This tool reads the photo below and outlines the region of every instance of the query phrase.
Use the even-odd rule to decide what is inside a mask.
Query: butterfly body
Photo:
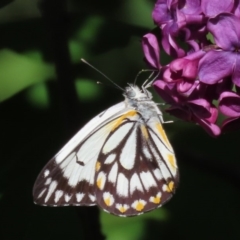
[[[141,89],[134,85],[129,85],[124,92],[125,101],[124,101],[113,106],[98,115],[85,125],[47,164],[39,175],[35,183],[33,193],[35,203],[42,205],[53,206],[65,206],[98,205],[106,211],[119,216],[134,216],[154,209],[161,206],[171,198],[174,193],[178,183],[179,174],[174,152],[162,127],[163,120],[161,112],[156,103],[152,101],[152,95],[144,87]]]

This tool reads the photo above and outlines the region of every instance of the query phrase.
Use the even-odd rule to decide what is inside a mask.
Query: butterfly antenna
[[[85,59],[81,58],[81,61],[86,64],[92,68],[96,71],[98,72],[108,80],[119,89],[123,91],[126,91],[118,85],[112,80],[102,72],[86,61]],[[98,84],[100,83],[99,81]]]
[[[135,78],[134,83],[135,86],[137,81],[137,80],[140,74],[144,72],[151,72],[150,76],[146,79],[142,85],[142,88],[149,88],[155,80],[156,80],[160,73],[160,70],[150,69],[141,69],[143,70],[139,71]],[[153,79],[152,81],[151,79],[153,76],[156,71],[157,73],[157,74]]]
[[[145,82],[149,81],[149,79],[153,76],[154,72],[157,72],[155,71],[159,72],[159,70],[151,69],[141,69],[143,70],[139,71],[135,78],[134,83],[134,85],[136,85],[137,80],[140,74],[142,74],[144,72],[151,72],[151,74],[150,75],[144,83],[143,86],[145,83]]]
[[[152,86],[152,84],[158,77],[160,73],[160,71],[158,71],[156,76],[154,78],[153,76],[155,71],[153,71],[150,75],[144,82],[142,85],[142,87],[148,88]],[[152,76],[153,78],[151,81]]]
[[[145,71],[144,69],[143,69],[139,71],[136,76],[134,80],[134,86],[135,86],[138,78],[141,73]]]
[[[103,83],[99,81],[95,82],[100,85],[103,85],[109,87],[114,88],[119,90],[119,87],[114,85],[114,86],[109,84]]]

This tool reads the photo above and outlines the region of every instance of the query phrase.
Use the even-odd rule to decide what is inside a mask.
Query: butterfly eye
[[[136,93],[134,91],[131,91],[128,93],[128,97],[132,98],[136,96]]]
[[[126,94],[128,98],[134,98],[136,96],[136,92],[134,91],[135,90],[130,87],[126,89]]]

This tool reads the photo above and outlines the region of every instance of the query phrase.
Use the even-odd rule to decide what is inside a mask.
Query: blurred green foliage
[[[114,216],[112,216],[104,212],[102,212],[101,216],[101,220],[103,224],[102,228],[103,234],[104,232],[107,237],[107,239],[112,240],[120,240],[124,238],[126,240],[139,239],[143,236],[145,231],[146,231],[147,226],[146,222],[149,220],[156,221],[164,221],[168,220],[168,214],[167,210],[163,209],[157,209],[157,210],[141,215],[137,217],[125,218],[121,218]]]
[[[34,84],[45,81],[49,78],[54,76],[54,69],[52,64],[47,64],[37,58],[33,54],[32,57],[28,56],[28,53],[24,54],[20,54],[13,51],[5,48],[0,51],[0,76],[1,80],[0,85],[0,102],[8,98],[22,90]]]
[[[74,208],[44,208],[33,205],[32,188],[37,175],[45,164],[61,147],[68,140],[64,112],[62,107],[54,55],[47,28],[38,7],[39,2],[30,0],[16,0],[4,5],[0,10],[0,102],[0,201],[1,239],[83,239],[83,229]],[[238,229],[240,212],[239,175],[239,157],[238,148],[239,132],[222,136],[217,139],[211,138],[198,126],[176,120],[174,124],[166,124],[165,128],[175,149],[179,164],[181,181],[177,193],[167,205],[152,212],[133,218],[120,218],[101,212],[102,230],[108,240],[138,240],[179,238],[184,239],[240,239],[240,234]],[[67,37],[75,89],[79,105],[79,128],[99,112],[123,99],[119,91],[108,87],[109,82],[97,72],[80,62],[80,58],[84,58],[124,88],[127,82],[131,83],[140,69],[145,68],[140,42],[142,36],[154,27],[150,16],[154,1],[144,0],[98,1],[68,0],[66,9]],[[139,85],[147,75],[143,75],[138,80]],[[104,84],[96,85],[97,80]]]

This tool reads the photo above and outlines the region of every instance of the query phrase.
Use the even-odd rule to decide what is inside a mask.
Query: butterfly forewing
[[[56,155],[44,168],[39,175],[35,183],[33,190],[34,202],[40,205],[56,206],[79,205],[93,205],[95,202],[94,183],[95,169],[96,162],[103,143],[107,137],[111,130],[109,116],[114,123],[113,119],[118,119],[122,111],[125,107],[125,103],[119,103],[101,113],[84,126]]]
[[[109,134],[115,130],[122,123],[131,118],[137,116],[135,111],[131,110],[120,114],[120,118],[118,112],[111,116],[111,121],[107,120],[102,123],[100,128],[92,132],[81,142],[72,149],[69,155],[66,154],[66,145],[53,159],[52,158],[39,175],[34,186],[34,190],[33,192],[35,203],[42,205],[55,206],[80,205],[93,205],[95,202],[95,184],[94,179],[100,151]],[[79,136],[82,130],[83,135],[85,127],[77,133]],[[107,112],[99,114],[104,118]],[[118,143],[118,139],[113,140],[112,142]],[[68,143],[67,146],[74,145]],[[122,136],[118,136],[119,139]],[[64,158],[61,156],[67,156]]]

